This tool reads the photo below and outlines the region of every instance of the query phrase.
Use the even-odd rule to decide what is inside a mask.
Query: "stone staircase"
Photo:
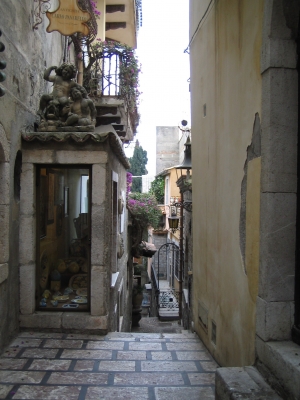
[[[217,368],[215,386],[216,400],[222,399],[223,400],[253,399],[266,400],[282,400],[283,398],[278,395],[266,382],[262,376],[255,367],[249,367]]]
[[[96,126],[95,131],[97,131],[97,127],[102,126],[107,126],[112,127],[123,143],[128,143],[132,141],[135,133],[131,123],[130,118],[123,100],[113,96],[102,96],[93,98],[94,104],[96,108],[97,112],[96,121]]]
[[[153,333],[111,332],[104,336],[79,333],[71,333],[38,332],[23,332],[18,335],[0,356],[0,399],[9,399],[52,400],[50,399],[91,400],[99,399],[108,400],[124,399],[131,400],[184,400],[189,399],[214,400],[214,384],[217,365],[197,336],[184,330],[180,333]]]
[[[159,319],[162,321],[178,320],[179,318],[179,311],[178,294],[174,291],[171,289],[161,289],[159,295],[159,310],[158,308]]]
[[[255,367],[250,366],[241,368],[219,368],[216,373],[216,400],[254,399],[269,400],[276,400],[280,399],[287,400],[300,400],[300,349],[298,345],[290,341],[276,341],[264,342],[257,337],[257,354],[258,358]]]

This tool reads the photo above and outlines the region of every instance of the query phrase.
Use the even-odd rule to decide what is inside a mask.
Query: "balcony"
[[[97,110],[96,127],[102,125],[112,125],[122,141],[127,143],[133,140],[139,122],[138,105],[139,94],[140,96],[138,78],[140,70],[138,62],[135,56],[134,51],[131,47],[112,41],[106,41],[102,42],[100,40],[87,47],[83,57],[84,65],[83,85],[94,102]]]

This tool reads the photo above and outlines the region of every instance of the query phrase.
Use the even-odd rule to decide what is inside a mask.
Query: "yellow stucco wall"
[[[97,38],[100,38],[103,42],[105,39],[105,31],[106,13],[105,9],[106,5],[106,0],[94,0],[97,6],[97,10],[102,13],[101,14],[97,20],[98,29]]]
[[[263,9],[264,1],[234,0],[219,0],[214,3],[204,19],[191,45],[191,106],[193,141],[192,146],[193,186],[193,318],[196,330],[219,363],[224,366],[248,365],[254,362],[255,300],[257,292],[259,227],[260,157],[248,163],[247,183],[246,240],[245,263],[241,254],[239,231],[241,203],[241,186],[244,174],[244,167],[247,156],[247,148],[251,142],[255,113],[261,114],[261,86],[260,63]],[[198,0],[191,0],[191,19],[192,27],[189,33],[192,35],[209,2],[204,0],[200,6]],[[212,320],[216,326],[216,344],[212,340]],[[199,318],[199,313],[206,322],[207,330],[203,325]]]

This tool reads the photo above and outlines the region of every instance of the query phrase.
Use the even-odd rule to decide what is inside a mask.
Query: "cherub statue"
[[[72,87],[70,94],[72,101],[70,105],[70,111],[66,120],[63,124],[65,126],[83,126],[88,127],[93,131],[95,126],[96,120],[96,109],[92,100],[88,96],[84,86]]]
[[[60,67],[52,66],[45,70],[44,75],[44,79],[50,82],[53,82],[53,90],[51,94],[45,94],[41,96],[38,114],[42,119],[53,120],[58,120],[61,116],[61,110],[69,104],[69,100],[70,92],[72,88],[78,85],[75,81],[71,80],[76,76],[76,68],[74,64],[63,63]],[[51,72],[55,70],[56,75],[52,77]]]
[[[53,90],[51,94],[43,94],[41,98],[38,113],[41,119],[41,122],[38,129],[41,132],[53,131],[55,132],[59,130],[64,131],[94,131],[96,120],[96,110],[93,102],[88,96],[85,88],[74,81],[73,79],[76,73],[76,69],[73,64],[63,63],[60,67],[52,66],[45,70],[44,75],[44,79],[53,83]],[[52,70],[55,70],[56,75],[51,75]]]

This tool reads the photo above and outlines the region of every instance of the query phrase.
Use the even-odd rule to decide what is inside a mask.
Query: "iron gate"
[[[179,247],[171,242],[162,245],[159,249],[157,255],[157,284],[158,288],[156,297],[157,301],[158,315],[161,320],[174,320],[179,318],[179,294],[175,291],[174,284],[175,277],[179,280],[179,273],[180,251]],[[161,288],[159,283],[162,277],[169,282],[167,286]]]

